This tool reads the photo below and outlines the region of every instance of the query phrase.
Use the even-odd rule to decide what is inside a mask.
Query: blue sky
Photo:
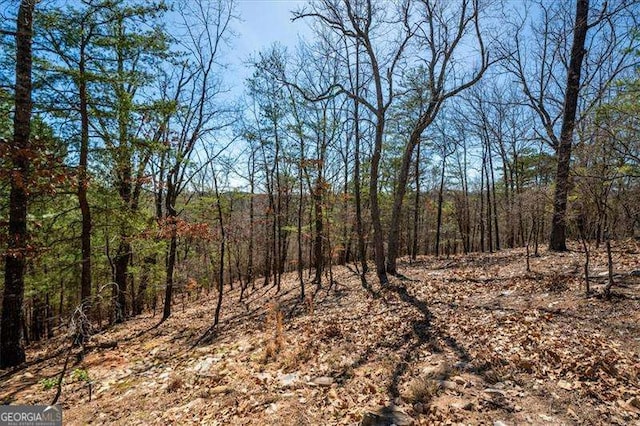
[[[233,94],[238,95],[242,94],[244,89],[244,79],[250,76],[252,70],[245,63],[251,55],[264,49],[277,42],[292,48],[296,45],[299,37],[310,33],[306,22],[302,21],[291,22],[292,10],[296,10],[305,4],[307,0],[238,0],[238,6],[237,10],[241,21],[236,23],[235,28],[237,35],[233,40],[231,49],[226,58],[231,67],[225,82],[232,86]]]

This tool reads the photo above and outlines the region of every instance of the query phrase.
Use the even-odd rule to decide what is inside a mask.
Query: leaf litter
[[[283,276],[281,293],[257,285],[240,304],[238,286],[224,295],[222,326],[200,345],[193,346],[212,322],[215,294],[190,301],[159,327],[157,318],[148,313],[91,337],[94,341],[118,341],[116,348],[93,350],[75,364],[63,381],[61,398],[66,424],[135,424],[288,425],[479,424],[496,425],[541,424],[639,424],[640,416],[639,245],[631,240],[614,247],[616,278],[612,300],[584,295],[583,254],[576,250],[565,253],[546,253],[531,259],[531,272],[525,272],[523,249],[510,249],[491,254],[458,255],[447,258],[421,257],[414,263],[404,259],[399,263],[404,277],[392,277],[389,287],[365,289],[350,267],[334,267],[334,286],[325,286],[305,301],[299,301],[297,273]],[[42,386],[42,380],[58,375],[65,358],[59,349],[67,343],[60,337],[28,348],[28,358],[42,360],[1,377],[0,400],[14,404],[46,404],[56,391]],[[593,251],[591,261],[595,294],[604,288],[607,267],[605,251]],[[87,372],[87,380],[73,380],[70,372],[79,369]],[[307,292],[316,289],[308,283]]]

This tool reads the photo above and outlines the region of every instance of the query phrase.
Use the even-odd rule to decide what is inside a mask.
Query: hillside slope
[[[349,267],[334,267],[335,286],[318,290],[313,300],[299,301],[296,275],[286,275],[280,295],[274,289],[257,288],[240,304],[238,288],[226,293],[221,328],[193,347],[213,321],[214,295],[176,306],[174,316],[156,328],[159,318],[145,315],[92,337],[92,342],[118,341],[117,348],[91,350],[81,362],[71,358],[60,396],[66,424],[231,424],[235,425],[422,424],[640,424],[640,332],[640,279],[630,272],[639,270],[639,245],[630,242],[616,248],[614,259],[619,284],[611,301],[582,295],[582,253],[546,254],[531,260],[532,272],[525,272],[524,250],[505,250],[495,254],[460,256],[443,259],[424,257],[411,264],[403,262],[400,269],[406,277],[392,279],[389,289],[365,288]],[[29,348],[28,359],[58,355],[1,377],[0,399],[7,403],[50,403],[55,393],[55,378],[64,364],[66,341],[59,339]],[[601,290],[607,257],[600,251],[592,257],[595,291]]]

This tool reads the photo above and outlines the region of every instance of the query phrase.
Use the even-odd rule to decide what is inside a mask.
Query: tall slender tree
[[[9,148],[12,170],[10,179],[9,220],[8,248],[5,256],[4,289],[0,327],[0,368],[6,368],[18,365],[25,361],[25,352],[22,344],[24,283],[25,268],[28,251],[28,238],[27,217],[29,194],[28,187],[31,150],[30,138],[32,107],[32,60],[33,16],[36,0],[21,0],[17,16],[16,35],[15,102],[13,142]]]
[[[580,79],[583,59],[585,55],[585,43],[588,27],[589,0],[576,0],[576,9],[570,60],[567,72],[567,81],[563,107],[562,125],[557,153],[558,157],[555,183],[554,206],[549,248],[555,251],[566,251],[566,222],[567,202],[570,183],[569,177],[573,139],[580,87]]]

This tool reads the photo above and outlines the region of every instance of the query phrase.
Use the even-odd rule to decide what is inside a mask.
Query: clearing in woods
[[[445,258],[421,257],[415,263],[401,262],[402,278],[392,278],[390,287],[365,289],[352,268],[334,267],[335,286],[319,290],[313,299],[299,302],[297,275],[284,276],[282,292],[257,286],[241,304],[237,287],[225,294],[222,325],[216,333],[193,346],[212,322],[215,294],[177,305],[175,315],[156,328],[159,318],[148,314],[92,336],[93,347],[81,361],[72,356],[63,382],[60,402],[64,408],[65,424],[248,424],[263,425],[392,424],[627,424],[640,422],[640,402],[639,263],[640,246],[636,241],[614,245],[615,287],[611,301],[598,296],[607,280],[606,252],[593,251],[591,273],[595,296],[584,297],[583,254],[576,250],[568,253],[546,253],[531,259],[531,272],[526,272],[523,249]],[[63,336],[28,349],[28,360],[41,360],[1,376],[0,400],[14,404],[46,404],[53,399],[69,341]],[[98,348],[100,342],[118,341],[116,348]]]

